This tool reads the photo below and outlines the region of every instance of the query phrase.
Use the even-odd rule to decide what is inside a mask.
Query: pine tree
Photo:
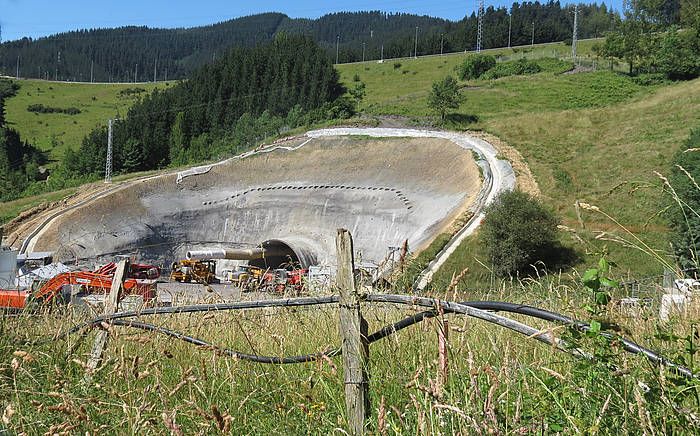
[[[144,153],[142,144],[138,141],[132,138],[131,137],[124,145],[122,168],[124,172],[134,172],[143,169],[144,163]]]
[[[170,145],[169,156],[170,162],[177,165],[178,164],[184,164],[183,157],[187,147],[187,141],[185,117],[184,112],[178,112],[171,130],[170,137]]]

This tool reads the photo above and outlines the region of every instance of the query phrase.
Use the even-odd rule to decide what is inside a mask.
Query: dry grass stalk
[[[378,431],[380,435],[385,436],[387,433],[386,412],[385,397],[382,395],[378,412],[378,421],[377,425]]]
[[[469,270],[469,268],[464,268],[459,274],[455,276],[454,273],[451,281],[447,289],[446,294],[456,291],[456,289],[458,285],[464,277],[465,277]]]
[[[164,411],[162,414],[162,418],[165,425],[168,430],[170,430],[171,434],[177,436],[185,436],[180,426],[176,424],[175,419],[176,415],[176,411],[174,411],[170,414]]]

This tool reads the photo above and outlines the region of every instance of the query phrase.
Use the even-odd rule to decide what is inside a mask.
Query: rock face
[[[143,261],[166,263],[182,257],[188,249],[206,246],[247,247],[263,243],[287,246],[303,265],[334,263],[336,229],[343,227],[353,232],[358,260],[379,263],[386,257],[390,247],[399,247],[407,239],[412,251],[426,246],[471,204],[480,189],[481,180],[471,152],[447,140],[431,138],[405,138],[325,137],[296,139],[288,148],[231,160],[194,173],[178,182],[174,174],[149,179],[127,187],[60,216],[38,238],[34,250],[54,250],[68,257],[89,258],[106,258],[119,254],[135,254]]]

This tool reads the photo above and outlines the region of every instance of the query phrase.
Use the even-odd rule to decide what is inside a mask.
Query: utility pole
[[[381,62],[383,62],[384,58],[384,46],[382,43],[381,48]]]
[[[153,82],[156,83],[157,79],[157,68],[158,60],[156,57],[154,65],[154,75]]]
[[[535,46],[534,45],[535,26],[534,20],[532,23],[532,32],[531,47]]]
[[[575,63],[576,63],[577,53],[577,44],[578,10],[578,4],[576,4],[574,8],[574,19],[573,26],[572,49],[572,58],[574,62]]]
[[[444,55],[443,54],[444,42],[444,34],[445,33],[441,34],[441,39],[440,52],[440,56]]]
[[[134,83],[138,82],[137,81],[138,73],[138,64],[136,64],[135,69]]]
[[[418,33],[419,28],[417,25],[416,27],[414,51],[414,58],[418,59],[417,58],[417,51]]]
[[[482,44],[483,22],[484,8],[484,0],[479,0],[478,7],[478,20],[477,35],[476,52],[479,53],[481,52]]]
[[[367,43],[363,42],[362,60],[362,62],[365,62],[365,52],[366,44]]]
[[[20,58],[19,54],[17,58],[16,71],[16,79],[19,80],[19,70],[20,62]]]
[[[339,62],[339,47],[340,35],[337,36],[336,47],[336,66]]]
[[[112,166],[113,144],[113,121],[111,118],[108,122],[108,139],[106,160],[105,175],[105,183],[111,183],[112,179]]]
[[[61,59],[61,52],[59,51],[58,50],[57,63],[55,70],[55,80],[58,81],[58,70],[60,65]]]
[[[92,60],[91,63],[90,78],[90,82],[93,83],[94,83],[94,60]]]
[[[512,23],[512,10],[511,13],[509,15],[509,20],[508,39],[508,48],[511,48],[511,41]]]

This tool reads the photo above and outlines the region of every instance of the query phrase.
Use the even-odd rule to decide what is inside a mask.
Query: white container
[[[0,249],[0,288],[5,289],[11,289],[15,288],[17,261],[17,256],[18,252],[13,250],[6,250]]]

